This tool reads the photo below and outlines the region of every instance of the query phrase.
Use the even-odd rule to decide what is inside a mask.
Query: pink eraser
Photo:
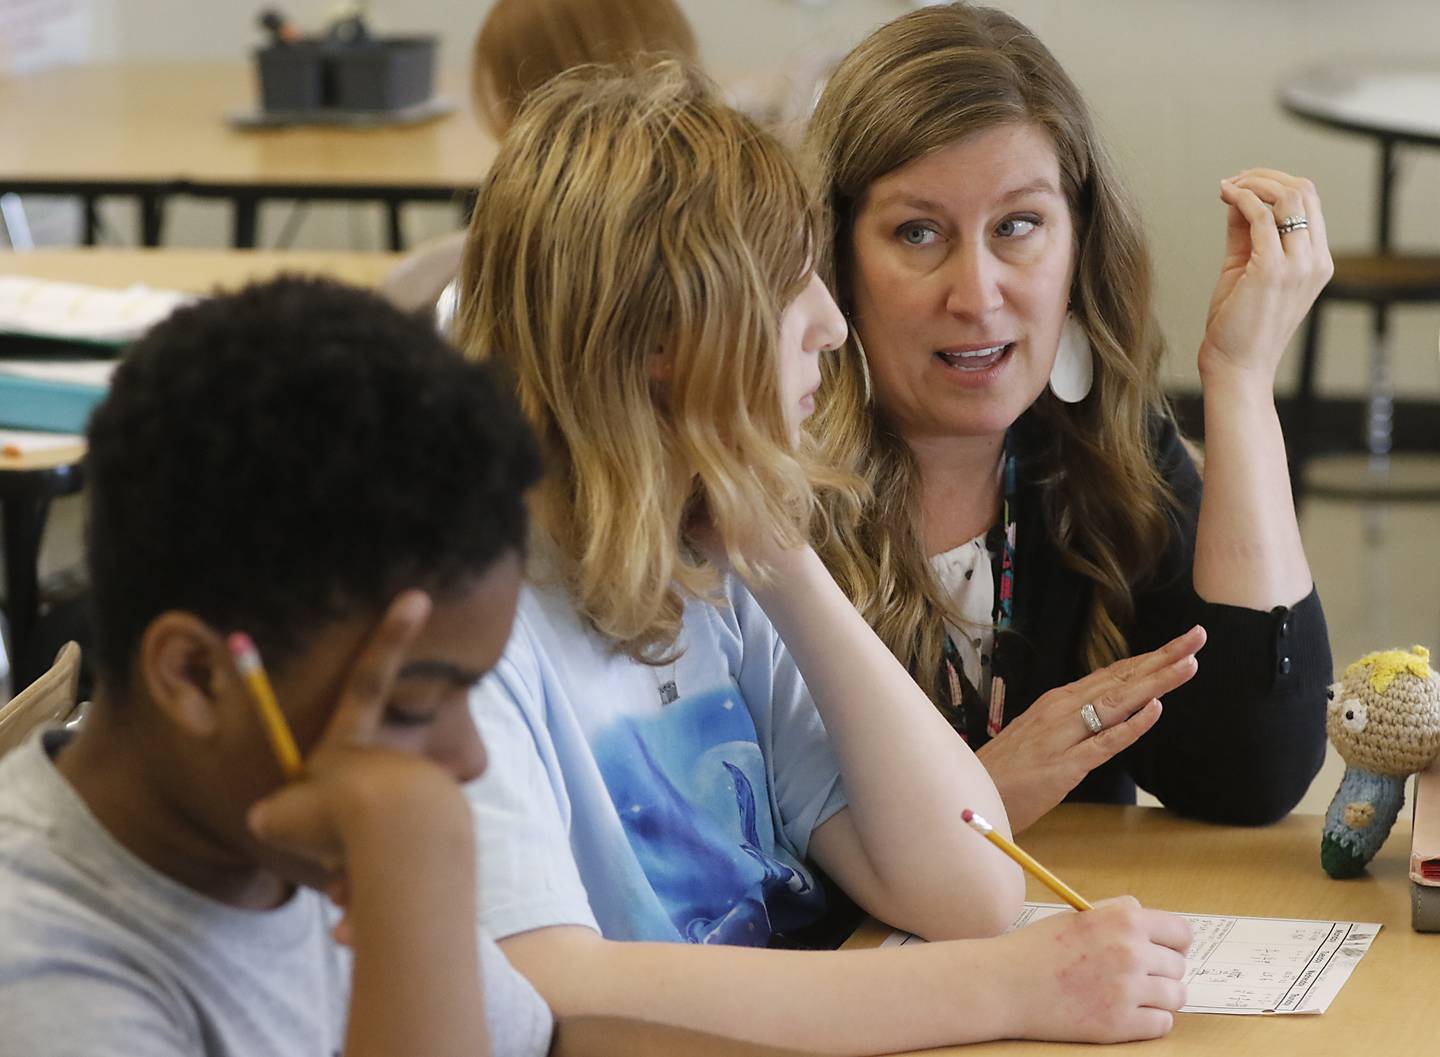
[[[255,652],[255,646],[249,635],[242,631],[235,631],[227,639],[227,646],[234,657],[240,657]]]
[[[968,808],[962,810],[962,820],[967,824],[971,822],[974,813]]]

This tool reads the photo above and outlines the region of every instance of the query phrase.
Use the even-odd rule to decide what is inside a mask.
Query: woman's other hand
[[[1219,372],[1235,372],[1273,390],[1276,370],[1288,343],[1333,272],[1320,199],[1312,181],[1271,169],[1250,169],[1220,183],[1220,196],[1228,208],[1225,257],[1210,306],[1198,361],[1202,384]],[[1278,226],[1292,216],[1304,218],[1306,226],[1281,235]]]
[[[1152,728],[1162,712],[1159,697],[1188,681],[1197,671],[1196,653],[1205,644],[1205,630],[1197,626],[1159,649],[1116,662],[1077,681],[1045,693],[976,753],[995,783],[1016,834],[1054,808],[1088,773],[1131,745]],[[1092,735],[1081,712],[1087,703],[1092,705],[1103,729]]]

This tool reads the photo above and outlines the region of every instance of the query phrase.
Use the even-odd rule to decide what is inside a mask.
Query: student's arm
[[[1166,1033],[1184,997],[1184,952],[1191,938],[1184,918],[1144,909],[1127,899],[1106,903],[1085,914],[1060,914],[1002,937],[856,951],[795,951],[721,946],[606,941],[589,929],[569,927],[539,929],[500,941],[510,961],[535,984],[561,1020],[595,1014],[652,1020],[763,1045],[801,1045],[823,1054],[876,1054],[1004,1038],[1024,1038],[1105,1042],[1157,1037]]]
[[[675,1057],[682,1054],[686,1057],[814,1057],[814,1052],[755,1044],[640,1020],[602,1016],[579,1016],[558,1022],[548,1057]]]
[[[806,547],[772,558],[773,578],[750,588],[795,661],[823,719],[840,765],[850,804],[815,830],[807,852],[867,911],[893,925],[932,939],[995,935],[1012,923],[1023,898],[1023,878],[1017,866],[992,849],[960,819],[962,809],[971,808],[1009,836],[1006,808],[984,768],[850,603],[811,548]]]
[[[1289,481],[1284,442],[1274,401],[1274,377],[1287,343],[1333,272],[1319,197],[1310,181],[1259,168],[1222,183],[1221,196],[1228,207],[1226,257],[1211,305],[1198,362],[1204,399],[1206,461],[1193,576],[1196,592],[1207,601],[1261,610],[1293,605],[1311,592],[1312,578],[1303,549]],[[1275,227],[1278,217],[1306,215],[1310,227],[1281,236]]]
[[[475,930],[474,838],[469,809],[455,780],[434,764],[417,756],[371,748],[404,650],[424,622],[431,607],[418,592],[408,592],[393,603],[351,673],[326,733],[307,759],[303,777],[255,806],[248,821],[259,840],[344,872],[348,931],[354,962],[345,1057],[484,1057],[489,1054]]]

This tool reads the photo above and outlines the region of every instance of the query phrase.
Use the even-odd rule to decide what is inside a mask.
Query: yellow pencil
[[[287,780],[293,780],[301,774],[303,768],[301,755],[283,714],[280,709],[256,648],[249,636],[243,632],[236,632],[229,637],[227,644],[237,663],[238,668],[256,704],[261,720]]]
[[[962,813],[962,820],[978,831],[1069,905],[1078,911],[1087,911],[1093,909],[1092,905],[1026,852],[998,832],[981,816],[967,808]]]

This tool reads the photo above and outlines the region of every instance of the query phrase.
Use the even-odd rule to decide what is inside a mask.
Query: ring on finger
[[[1081,718],[1090,734],[1097,734],[1104,730],[1104,724],[1100,719],[1093,703],[1086,702],[1079,710]]]
[[[1287,216],[1277,223],[1277,232],[1282,236],[1293,232],[1308,229],[1308,217],[1298,214],[1293,214]]]

